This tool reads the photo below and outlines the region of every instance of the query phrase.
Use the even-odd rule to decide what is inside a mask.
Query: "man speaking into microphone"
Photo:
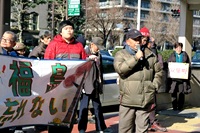
[[[162,76],[163,72],[160,64],[157,59],[157,56],[151,52],[148,48],[144,47],[141,51],[141,39],[142,35],[137,29],[131,29],[126,35],[126,39],[124,43],[125,48],[117,52],[114,58],[114,67],[116,71],[119,75],[120,101],[119,116],[119,133],[129,133],[136,132],[147,133],[149,125],[148,119],[149,115],[149,109],[154,101],[154,96],[155,92],[160,86],[162,82]]]

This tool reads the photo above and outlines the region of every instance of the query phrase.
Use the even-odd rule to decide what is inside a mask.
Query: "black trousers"
[[[10,128],[3,128],[5,129],[0,129],[0,133],[14,133],[16,131],[12,130],[14,131],[10,130],[8,129]]]
[[[94,109],[95,120],[96,130],[98,131],[102,131],[106,129],[107,128],[105,123],[103,115],[102,108],[100,100],[99,95],[97,97],[94,90],[92,93],[93,94],[87,94],[83,93],[81,96],[80,101],[79,118],[78,129],[79,131],[82,130],[86,131],[87,127],[88,117],[88,109],[89,101],[92,100],[92,104]]]
[[[176,109],[181,110],[182,110],[184,105],[185,99],[185,95],[183,91],[180,90],[184,90],[179,88],[183,88],[183,84],[177,84],[175,90],[171,95],[172,100],[172,104],[173,110],[178,110]]]

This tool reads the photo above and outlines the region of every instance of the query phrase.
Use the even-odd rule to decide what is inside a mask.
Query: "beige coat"
[[[159,62],[158,61],[157,56],[151,51],[147,48],[145,48],[144,53],[144,57],[143,61],[137,60],[134,54],[132,54],[125,49],[118,51],[115,56],[114,61],[114,67],[116,71],[120,76],[119,82],[120,94],[120,104],[125,106],[134,107],[139,107],[143,108],[147,105],[151,103],[154,103],[154,96],[155,92],[160,86],[162,82],[162,79],[163,71]]]

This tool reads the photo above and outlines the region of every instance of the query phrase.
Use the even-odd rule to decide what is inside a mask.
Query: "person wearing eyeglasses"
[[[2,38],[0,40],[0,54],[2,55],[6,55],[16,57],[18,56],[18,53],[13,49],[16,44],[17,38],[16,34],[14,32],[10,31],[5,31],[3,34]],[[3,133],[14,133],[15,127],[11,128],[8,128],[0,129],[0,132]]]
[[[18,54],[13,48],[16,44],[17,38],[16,34],[14,32],[10,31],[5,31],[0,41],[0,54],[5,55],[14,56],[14,57],[18,56]]]
[[[45,59],[44,58],[44,54],[47,47],[51,40],[51,32],[48,30],[41,30],[39,34],[39,45],[34,48],[30,53],[28,57],[31,58]]]
[[[114,67],[116,71],[119,75],[120,100],[119,115],[119,133],[130,133],[134,132],[139,133],[147,133],[149,126],[149,114],[150,114],[149,110],[151,106],[154,102],[154,96],[156,91],[160,86],[162,82],[162,75],[163,75],[161,66],[157,59],[157,55],[153,54],[151,50],[146,47],[142,50],[140,50],[140,46],[142,46],[142,34],[137,29],[131,29],[126,35],[125,48],[117,52],[114,58]]]

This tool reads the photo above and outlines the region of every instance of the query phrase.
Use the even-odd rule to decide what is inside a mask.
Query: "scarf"
[[[181,62],[179,63],[183,62],[183,53],[178,54],[177,52],[176,54],[176,62]]]
[[[126,44],[125,47],[126,50],[129,54],[134,55],[136,54],[136,51],[132,49],[129,45]]]

